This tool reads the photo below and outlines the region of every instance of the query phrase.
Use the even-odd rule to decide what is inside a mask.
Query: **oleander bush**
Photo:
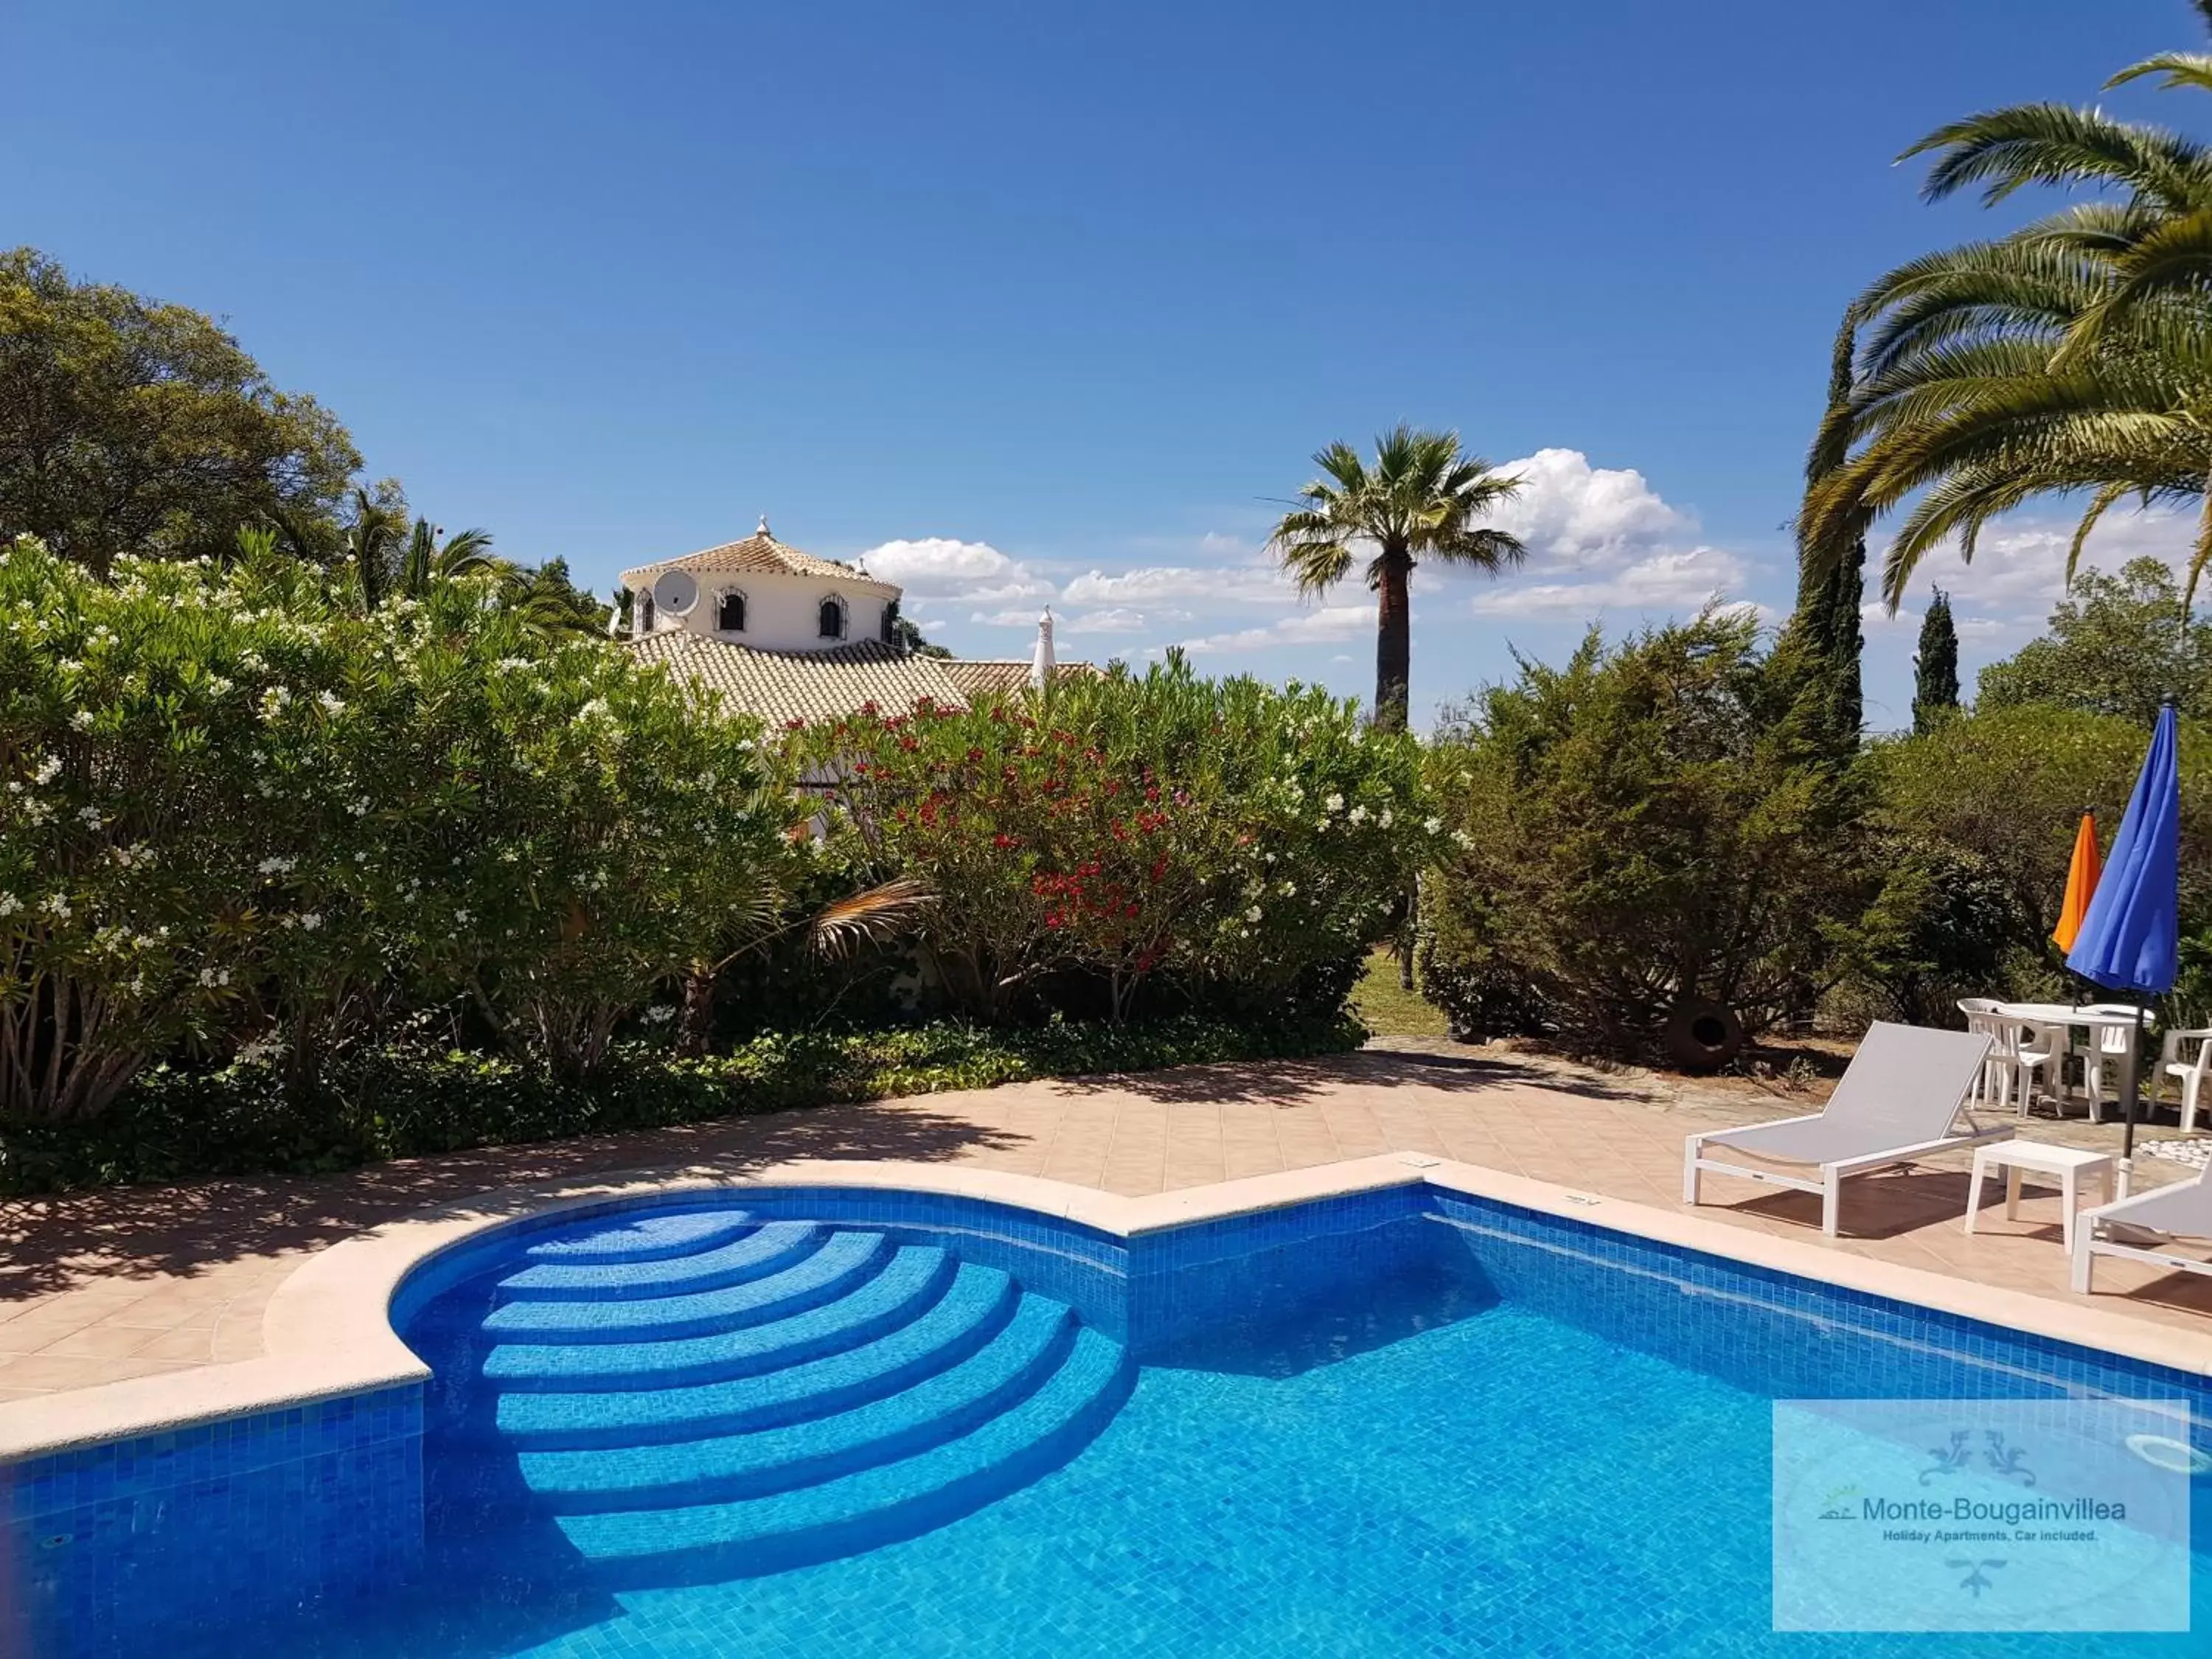
[[[652,1001],[668,976],[775,924],[810,854],[797,805],[759,736],[600,641],[551,637],[531,626],[490,580],[445,582],[422,598],[365,611],[314,570],[248,537],[235,562],[118,561],[108,582],[23,540],[0,555],[0,1117],[47,1121],[95,1116],[159,1057],[224,1062],[240,1051],[281,1055],[297,1091],[324,1058],[375,1036],[407,1011],[462,1000],[488,1040],[517,1058],[575,1076],[600,1062],[619,1021]]]
[[[1100,1010],[1112,1021],[1173,998],[1221,1007],[1342,1006],[1361,952],[1387,929],[1391,908],[1440,841],[1443,825],[1425,804],[1419,744],[1407,736],[1364,728],[1353,704],[1315,688],[1200,678],[1178,658],[1137,676],[1122,671],[1057,682],[1047,696],[987,700],[967,710],[872,711],[793,736],[806,763],[830,778],[830,840],[861,868],[919,879],[934,896],[915,940],[935,981],[964,1016],[1002,1024],[1075,981],[1098,987]]]

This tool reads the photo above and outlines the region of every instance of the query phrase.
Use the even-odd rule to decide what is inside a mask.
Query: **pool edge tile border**
[[[2100,1307],[1989,1285],[1678,1212],[1583,1192],[1483,1167],[1401,1151],[1133,1198],[1038,1176],[897,1161],[802,1159],[738,1173],[708,1164],[630,1171],[587,1182],[540,1182],[493,1190],[379,1225],[317,1253],[282,1281],[264,1314],[264,1356],[0,1404],[0,1464],[428,1380],[430,1372],[392,1328],[392,1297],[411,1273],[453,1250],[523,1219],[682,1193],[803,1186],[896,1190],[987,1201],[1069,1221],[1123,1239],[1358,1193],[1422,1184],[1609,1231],[2199,1376],[2212,1376],[2212,1340]]]

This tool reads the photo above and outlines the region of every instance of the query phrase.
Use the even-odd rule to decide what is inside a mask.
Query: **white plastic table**
[[[2029,1140],[2014,1139],[1983,1145],[1975,1152],[1964,1231],[1970,1235],[1975,1232],[1985,1174],[1992,1164],[2005,1167],[2007,1182],[2006,1218],[2016,1219],[2024,1170],[2058,1176],[2063,1197],[2063,1236],[2065,1250],[2072,1253],[2081,1177],[2086,1172],[2094,1172],[2101,1181],[2103,1203],[2113,1201],[2114,1162],[2109,1154]]]
[[[2134,1013],[2096,1012],[2077,1006],[2058,1004],[1999,1002],[1992,1011],[1994,1016],[2066,1036],[2054,1051],[2050,1081],[2054,1099],[2073,1097],[2063,1079],[2063,1059],[2072,1030],[2085,1030],[2091,1048],[2097,1046],[2105,1030],[2133,1027],[2138,1023]],[[2145,1079],[2155,1089],[2154,1077]],[[2101,1109],[2093,1104],[2093,1116]]]

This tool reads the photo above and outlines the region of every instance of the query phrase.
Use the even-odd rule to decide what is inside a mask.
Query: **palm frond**
[[[912,927],[934,902],[935,894],[926,884],[909,877],[901,877],[841,898],[824,907],[810,920],[807,931],[808,947],[813,954],[823,958],[842,959],[862,945],[884,943]]]

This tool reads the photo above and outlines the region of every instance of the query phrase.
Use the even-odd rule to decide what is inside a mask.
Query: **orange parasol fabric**
[[[2085,811],[2075,842],[2061,914],[2051,937],[2063,952],[2072,950],[2100,879],[2100,866],[2094,813]]]

